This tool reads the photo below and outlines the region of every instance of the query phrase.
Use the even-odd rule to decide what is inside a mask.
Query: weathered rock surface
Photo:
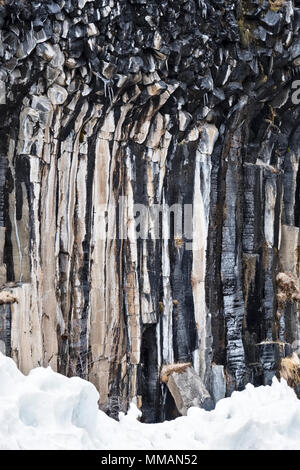
[[[270,361],[278,349],[258,346],[262,343],[287,343],[295,351],[300,340],[299,303],[295,295],[299,280],[300,172],[300,110],[293,85],[299,77],[300,39],[300,2],[296,0],[228,0],[54,0],[50,1],[0,0],[0,286],[8,287],[18,302],[0,305],[0,349],[12,356],[24,373],[37,365],[49,365],[66,375],[79,375],[92,381],[100,391],[100,406],[114,415],[136,398],[147,421],[158,421],[164,414],[166,386],[159,383],[162,365],[191,362],[196,374],[212,393],[212,363],[225,368],[227,394],[242,388],[249,379],[256,384],[268,381],[281,355]],[[136,237],[134,203],[152,210],[159,203],[163,214],[159,229],[163,235],[172,230],[168,241],[155,236],[151,215],[143,225],[144,239]],[[167,208],[174,204],[194,206],[189,230],[178,235],[172,228]],[[295,292],[284,297],[282,275],[294,277]]]
[[[212,396],[215,404],[226,396],[226,381],[224,371],[224,366],[220,365],[212,365],[211,389]]]
[[[170,392],[174,399],[177,408],[181,415],[186,416],[189,408],[193,406],[203,408],[208,411],[214,409],[214,404],[212,399],[205,387],[200,377],[192,367],[188,367],[182,372],[173,372],[168,378],[167,385]]]

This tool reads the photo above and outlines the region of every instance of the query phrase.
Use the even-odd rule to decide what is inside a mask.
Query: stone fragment
[[[185,131],[192,119],[192,116],[188,113],[185,111],[180,111],[179,114],[179,131]]]
[[[101,64],[101,72],[104,77],[108,79],[112,78],[113,75],[116,69],[116,67],[112,64],[108,62],[104,61],[102,61]]]
[[[161,48],[162,42],[162,38],[159,32],[157,30],[154,35],[153,44],[153,48],[159,50]]]
[[[66,100],[68,96],[66,89],[65,89],[59,85],[55,84],[49,88],[47,94],[48,97],[53,105],[59,105],[63,104]]]
[[[78,7],[79,9],[83,9],[86,3],[92,0],[78,0]]]
[[[275,28],[279,23],[281,21],[282,17],[281,13],[272,11],[273,10],[268,10],[266,14],[260,18],[261,22],[263,23],[272,29],[276,29]]]
[[[35,32],[34,34],[37,44],[42,43],[49,40],[51,37],[51,35],[43,28]]]
[[[53,84],[57,79],[61,72],[60,69],[55,68],[49,65],[48,65],[46,69],[46,77],[48,86]]]
[[[144,64],[144,63],[143,59],[139,56],[132,56],[131,58],[130,56],[128,68],[129,72],[134,73],[136,73],[140,71]]]
[[[203,408],[206,410],[211,410],[214,406],[212,399],[201,379],[192,366],[188,366],[180,370],[171,372],[168,377],[167,384],[169,390],[174,399],[177,408],[181,415],[185,416],[190,407],[198,407]],[[175,366],[180,366],[180,364],[175,364]]]
[[[39,113],[39,126],[43,129],[45,129],[49,124],[49,122],[51,118],[52,112],[52,108],[51,104],[49,100],[46,96],[37,96],[33,95],[32,100],[31,107]]]
[[[65,63],[65,64],[68,68],[72,69],[76,68],[77,63],[75,59],[73,58],[68,58]]]
[[[97,27],[94,23],[90,23],[88,24],[88,28],[87,32],[89,37],[98,35],[99,33],[99,31]]]
[[[23,42],[19,43],[19,47],[16,54],[18,59],[22,59],[26,57],[32,52],[35,47],[37,43],[37,41],[34,35],[33,30],[30,30],[27,34],[25,39]]]
[[[55,51],[51,44],[44,42],[45,43],[39,44],[37,46],[37,54],[47,61],[51,61],[51,60],[55,55]]]
[[[300,39],[296,39],[290,47],[289,50],[289,52],[291,60],[293,60],[299,57],[300,55]]]
[[[214,84],[212,78],[208,76],[202,78],[200,82],[200,89],[204,92],[208,92],[213,90]]]
[[[155,84],[150,85],[147,87],[147,91],[150,96],[154,96],[159,94],[166,90],[167,88],[167,86],[165,82],[161,81],[157,82],[153,83]]]
[[[53,1],[49,1],[49,0],[46,3],[46,7],[51,14],[56,14],[60,13],[61,10],[58,4]]]
[[[60,47],[57,44],[53,46],[55,53],[50,63],[53,68],[60,68],[64,65],[65,59],[63,52],[62,52]]]

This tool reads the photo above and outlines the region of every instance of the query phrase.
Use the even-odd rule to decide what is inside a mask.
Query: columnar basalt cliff
[[[146,421],[157,421],[173,415],[184,376],[195,384],[201,381],[215,400],[250,383],[269,383],[283,358],[298,350],[300,337],[299,309],[300,141],[300,95],[297,91],[297,79],[300,66],[300,0],[56,0],[50,1],[0,0],[0,5],[0,287],[0,347],[26,373],[36,365],[48,365],[66,375],[78,375],[93,382],[100,392],[100,407],[114,416],[134,399],[142,409]],[[167,210],[175,204],[193,208],[189,231],[177,237]],[[149,209],[142,228],[147,237],[140,237],[136,229],[135,204]],[[157,205],[161,207],[160,232],[171,236],[156,236],[150,209]],[[181,395],[179,409],[193,402],[193,397]],[[174,391],[166,385],[171,371]],[[166,380],[161,380],[161,372],[167,368]]]

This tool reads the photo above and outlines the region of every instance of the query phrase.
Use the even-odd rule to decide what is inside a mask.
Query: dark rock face
[[[190,362],[208,390],[219,398],[225,376],[227,395],[250,381],[257,385],[270,382],[283,356],[298,350],[299,326],[300,124],[300,41],[300,1],[285,0],[177,0],[65,0],[47,1],[1,0],[0,5],[0,285],[15,296],[18,302],[0,304],[0,349],[13,357],[24,372],[39,364],[50,365],[62,373],[91,379],[100,392],[100,406],[114,416],[135,398],[148,422],[163,419],[173,406],[165,385],[159,384],[162,365]],[[167,211],[175,204],[187,211],[185,230],[176,232]],[[139,228],[146,236],[137,237],[134,208],[138,203],[148,215]],[[158,238],[153,227],[153,209],[160,205],[161,213]],[[211,368],[223,365],[216,377]]]

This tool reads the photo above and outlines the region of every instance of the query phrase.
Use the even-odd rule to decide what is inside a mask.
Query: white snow
[[[278,382],[275,378],[271,386],[255,388],[250,384],[243,392],[234,392],[231,398],[222,399],[213,411],[209,412],[195,408],[190,409],[187,417],[181,417],[173,421],[157,424],[142,424],[136,418],[141,414],[133,404],[127,415],[121,414],[118,423],[97,409],[98,393],[92,384],[79,378],[67,378],[54,372],[49,368],[39,368],[32,370],[28,376],[24,376],[17,368],[13,360],[0,353],[0,450],[11,449],[185,449],[300,449],[300,402],[292,389],[288,387],[285,381]]]

